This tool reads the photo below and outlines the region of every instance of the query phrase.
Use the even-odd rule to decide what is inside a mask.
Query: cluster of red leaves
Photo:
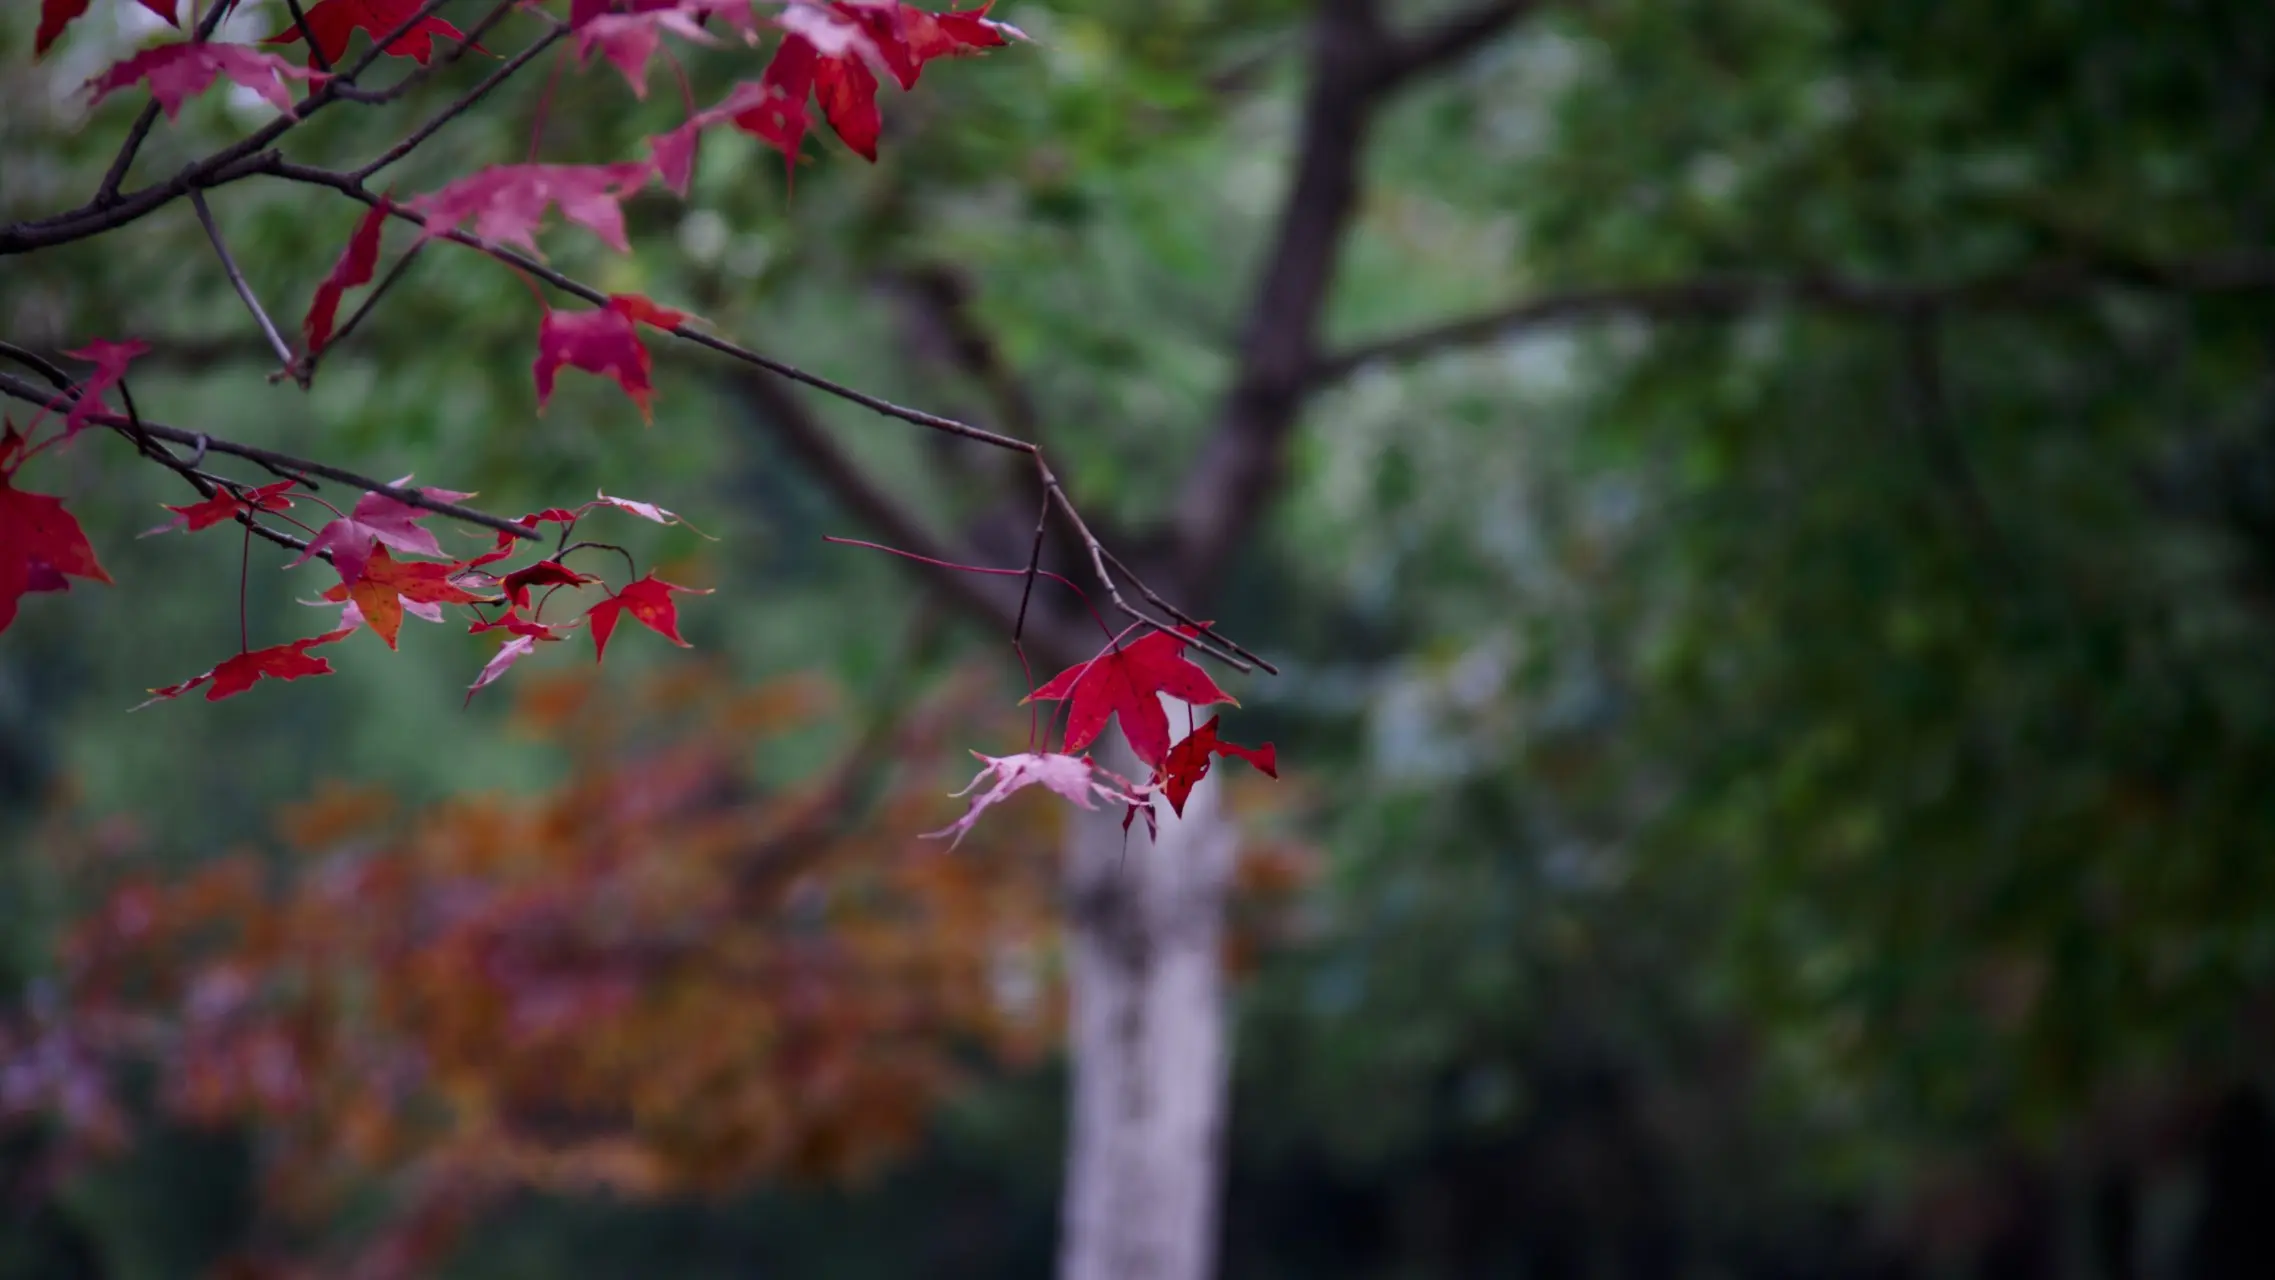
[[[1216,757],[1231,756],[1244,760],[1268,776],[1278,778],[1273,744],[1250,748],[1218,738],[1216,716],[1171,747],[1165,696],[1193,707],[1238,702],[1218,687],[1205,671],[1183,656],[1187,640],[1200,630],[1186,626],[1179,634],[1157,631],[1127,644],[1116,641],[1090,661],[1066,669],[1031,694],[1028,701],[1060,701],[1068,711],[1061,752],[994,757],[973,753],[985,766],[958,797],[993,779],[956,823],[930,835],[959,842],[989,808],[1029,785],[1039,784],[1084,808],[1094,809],[1093,797],[1125,806],[1124,828],[1142,814],[1151,830],[1157,823],[1151,800],[1158,793],[1178,815]],[[1095,743],[1110,720],[1117,721],[1133,755],[1152,771],[1147,781],[1138,784],[1080,754]]]
[[[406,613],[440,624],[444,605],[472,607],[471,635],[504,629],[508,637],[469,687],[468,696],[497,680],[516,661],[534,652],[536,642],[564,640],[568,631],[589,622],[599,660],[620,617],[627,615],[682,648],[673,593],[694,591],[647,574],[614,591],[600,577],[567,568],[555,553],[503,574],[489,567],[517,553],[523,540],[501,532],[492,551],[465,560],[448,556],[423,522],[434,513],[380,493],[367,493],[349,510],[318,527],[295,566],[324,556],[339,579],[322,592],[322,599],[344,606],[338,628],[323,634],[234,655],[203,674],[153,691],[145,706],[204,687],[211,702],[241,693],[263,678],[286,680],[331,673],[329,660],[308,654],[310,648],[339,641],[366,627],[393,650]],[[238,492],[224,492],[203,503],[176,509],[176,520],[149,532],[205,529],[253,511],[282,512],[294,506],[293,481]],[[683,524],[674,514],[651,505],[602,496],[575,509],[547,509],[515,522],[534,531],[549,522],[563,526],[560,547],[574,548],[567,538],[579,519],[596,508],[624,510],[662,524]],[[598,587],[604,596],[571,620],[546,622],[539,615],[554,589]],[[471,495],[429,489],[423,495],[451,502]]]

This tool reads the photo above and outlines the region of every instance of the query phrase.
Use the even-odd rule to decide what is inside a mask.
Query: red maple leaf
[[[603,658],[606,645],[620,616],[627,613],[637,621],[681,648],[690,646],[678,633],[677,607],[670,593],[709,594],[709,589],[693,589],[662,581],[651,573],[591,607],[585,615],[591,622],[596,652],[596,662]]]
[[[1162,794],[1168,799],[1174,811],[1181,816],[1183,805],[1193,789],[1209,773],[1213,756],[1231,756],[1245,760],[1269,777],[1277,778],[1275,747],[1269,743],[1255,749],[1219,739],[1217,729],[1221,716],[1213,717],[1176,744],[1169,752],[1161,771]]]
[[[337,518],[321,526],[302,555],[286,566],[293,567],[328,550],[343,583],[350,584],[362,576],[376,546],[383,544],[403,553],[446,559],[432,532],[415,523],[434,513],[377,493],[365,493],[347,516]],[[473,495],[432,489],[423,491],[436,499],[456,501]]]
[[[565,219],[588,228],[620,253],[629,249],[620,202],[646,184],[653,170],[647,162],[630,161],[601,165],[502,165],[489,167],[408,203],[428,216],[425,235],[442,234],[472,217],[476,236],[494,242],[521,246],[535,256],[538,252],[534,236],[549,204],[558,204]]]
[[[330,343],[341,299],[347,289],[369,284],[374,277],[381,245],[381,236],[389,211],[388,201],[383,197],[359,221],[343,253],[317,291],[303,325],[308,355],[314,356]]]
[[[904,90],[914,88],[925,64],[939,57],[973,56],[989,48],[1006,46],[1011,38],[1026,38],[1017,28],[985,18],[992,2],[971,11],[931,12],[904,3],[896,6],[854,5],[853,12],[870,29],[885,63]]]
[[[1027,786],[1040,784],[1083,808],[1095,811],[1094,796],[1119,804],[1151,812],[1145,790],[1117,774],[1098,766],[1086,756],[1028,753],[998,758],[975,752],[971,753],[983,763],[983,768],[963,790],[951,794],[958,797],[968,794],[992,776],[994,784],[974,799],[965,814],[951,826],[924,835],[922,839],[952,838],[951,851],[980,818],[985,810]]]
[[[529,608],[531,590],[536,587],[557,586],[580,586],[599,582],[598,578],[572,570],[555,560],[545,559],[508,574],[500,582],[501,589],[516,608]]]
[[[364,623],[391,648],[395,648],[406,604],[435,606],[454,603],[475,603],[479,598],[455,584],[456,567],[442,563],[394,560],[384,546],[376,546],[356,580],[326,589],[324,598],[337,601],[352,598]],[[439,609],[431,617],[439,622]]]
[[[307,649],[335,642],[352,634],[353,627],[344,627],[324,634],[258,650],[245,651],[218,664],[215,668],[178,684],[150,690],[153,696],[135,709],[174,698],[210,682],[206,701],[217,701],[242,693],[263,677],[287,681],[333,672],[327,659],[308,656]]]
[[[1184,657],[1185,637],[1167,632],[1156,632],[1104,652],[1089,662],[1068,668],[1030,695],[1029,700],[1067,700],[1068,717],[1063,750],[1071,754],[1089,746],[1103,730],[1110,717],[1118,718],[1123,734],[1139,760],[1159,770],[1170,747],[1167,714],[1157,695],[1166,694],[1193,705],[1238,702],[1215,685],[1207,673]],[[1184,635],[1198,634],[1188,627]]]
[[[241,497],[237,490],[221,489],[212,497],[197,503],[184,506],[165,505],[165,509],[177,513],[175,519],[137,535],[146,537],[178,529],[196,533],[222,522],[235,519],[241,513],[285,511],[292,506],[291,499],[283,495],[298,482],[287,479],[247,490]]]
[[[525,636],[548,641],[563,639],[561,628],[576,624],[549,624],[523,617],[512,607],[495,620],[478,621],[469,627],[469,635],[503,629],[516,636]]]
[[[41,0],[41,15],[35,38],[35,58],[44,54],[67,26],[85,13],[90,0]],[[179,26],[176,14],[177,0],[138,0],[142,6],[171,25]]]
[[[307,26],[324,58],[335,64],[343,61],[353,35],[359,29],[375,42],[405,23],[423,7],[421,0],[323,0],[303,11]],[[463,42],[466,35],[446,20],[430,15],[417,22],[385,47],[387,55],[412,58],[424,66],[432,60],[435,36]],[[297,22],[261,42],[265,44],[296,44],[303,38]],[[309,66],[316,66],[316,50],[310,51]],[[472,48],[487,53],[476,43]]]
[[[678,128],[647,140],[659,180],[684,199],[689,193],[697,144],[703,129],[732,120],[751,133],[771,141],[789,128],[788,117],[795,115],[797,133],[801,136],[805,127],[803,99],[793,104],[779,87],[755,80],[738,84],[725,99],[713,107],[692,116]]]
[[[547,311],[541,323],[538,355],[533,367],[540,413],[550,399],[558,370],[565,365],[614,379],[641,409],[644,417],[652,421],[651,355],[637,336],[637,322],[668,330],[687,320],[686,316],[636,295],[614,295],[606,307],[580,312]]]
[[[0,631],[4,631],[15,618],[20,597],[29,592],[65,589],[64,574],[110,584],[78,522],[56,497],[19,490],[12,486],[13,469],[0,466]],[[21,441],[12,428],[0,440],[0,460],[12,452]]]
[[[170,121],[176,119],[184,101],[208,90],[217,78],[224,77],[256,93],[286,115],[292,114],[292,101],[283,81],[285,76],[313,82],[329,78],[325,72],[295,66],[283,58],[241,45],[204,42],[185,42],[158,46],[120,61],[87,82],[94,104],[133,84],[144,81]]]

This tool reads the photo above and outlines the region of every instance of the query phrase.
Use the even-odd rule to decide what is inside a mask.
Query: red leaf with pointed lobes
[[[627,613],[637,621],[681,648],[690,646],[678,633],[677,607],[670,593],[709,594],[710,589],[693,589],[662,581],[651,573],[595,605],[585,614],[591,621],[597,661],[603,660],[606,645],[620,616]]]
[[[303,11],[308,27],[325,58],[335,64],[343,61],[354,33],[359,30],[375,42],[411,18],[423,7],[422,0],[322,0]],[[435,37],[464,42],[466,34],[445,20],[431,15],[420,20],[385,48],[388,55],[412,58],[423,66],[431,62]],[[261,41],[265,44],[295,44],[302,40],[299,24],[295,23]],[[310,52],[309,66],[316,66],[314,51]],[[470,47],[488,53],[477,44]]]
[[[359,221],[343,253],[317,291],[303,325],[307,351],[310,356],[318,354],[330,343],[339,307],[345,290],[370,284],[375,275],[383,230],[388,217],[389,201],[383,196],[381,202],[370,208]]]
[[[115,92],[144,80],[169,120],[176,120],[183,102],[210,89],[215,80],[223,77],[256,93],[286,115],[292,115],[292,101],[283,81],[286,76],[314,83],[329,78],[327,73],[294,65],[286,59],[241,45],[206,42],[186,42],[158,46],[120,61],[86,83],[97,104]]]
[[[744,114],[757,113],[773,104],[786,104],[788,100],[779,89],[760,82],[747,81],[737,85],[726,98],[713,107],[692,116],[678,128],[648,139],[658,177],[669,189],[684,199],[689,193],[696,150],[702,130],[732,120],[740,124]],[[803,131],[803,105],[794,108]],[[746,125],[746,133],[759,131]],[[761,137],[772,139],[769,133],[759,133]]]
[[[101,567],[77,520],[65,510],[59,498],[15,489],[12,484],[13,469],[0,469],[0,631],[5,631],[16,616],[19,598],[28,592],[64,589],[63,574],[108,583],[112,580]],[[0,448],[0,458],[12,452],[19,439],[10,427]]]
[[[922,836],[927,839],[952,838],[951,851],[987,809],[1027,786],[1040,784],[1085,809],[1095,810],[1094,796],[1150,812],[1145,790],[1119,775],[1094,764],[1087,756],[1027,753],[998,758],[972,752],[984,765],[968,786],[952,795],[964,796],[992,778],[992,786],[974,799],[966,813],[951,826]]]
[[[44,55],[67,26],[86,12],[90,0],[42,0],[40,20],[35,37],[35,58]],[[177,0],[138,0],[142,7],[172,25],[179,26],[176,14]]]
[[[1216,733],[1221,716],[1212,716],[1210,720],[1176,744],[1169,752],[1162,769],[1162,793],[1169,801],[1174,811],[1181,816],[1183,805],[1193,789],[1209,773],[1212,755],[1242,758],[1269,777],[1277,778],[1275,747],[1269,743],[1257,748],[1251,748],[1220,739]]]
[[[242,652],[202,674],[181,683],[149,691],[154,695],[134,709],[139,710],[161,700],[170,700],[209,683],[206,700],[212,703],[242,693],[263,678],[287,681],[333,672],[328,660],[308,655],[307,650],[316,646],[332,643],[351,635],[353,627],[344,627],[324,634],[258,650]]]
[[[688,317],[635,295],[615,295],[605,308],[579,312],[548,310],[541,324],[538,356],[533,369],[538,392],[538,408],[542,412],[552,393],[558,369],[567,366],[615,379],[640,408],[644,418],[652,422],[651,355],[637,336],[636,321],[667,329],[682,323]]]
[[[559,165],[533,164],[492,166],[407,203],[428,216],[425,234],[430,237],[456,228],[470,217],[474,222],[474,234],[488,241],[521,246],[534,256],[539,253],[533,236],[549,205],[557,204],[566,219],[588,228],[618,252],[630,251],[620,203],[647,183],[654,169],[647,163],[634,161],[600,165]]]
[[[882,129],[881,113],[875,100],[878,84],[874,74],[860,61],[844,58],[818,61],[815,70],[813,89],[825,116],[842,141],[853,151],[872,163],[877,159],[877,145]]]
[[[1070,753],[1085,749],[1100,735],[1110,717],[1117,718],[1134,754],[1151,768],[1161,768],[1169,748],[1167,713],[1157,695],[1166,694],[1195,706],[1238,702],[1215,685],[1206,672],[1183,657],[1186,636],[1197,634],[1194,628],[1181,628],[1182,635],[1159,631],[1102,653],[1087,663],[1067,668],[1032,694],[1028,700],[1067,700],[1068,718],[1063,750]]]
[[[925,64],[939,57],[971,56],[1025,37],[1017,28],[984,17],[992,5],[987,3],[974,10],[934,12],[907,5],[855,3],[839,6],[864,24],[874,40],[884,63],[903,90],[914,88]]]
[[[788,35],[762,74],[755,102],[731,117],[738,128],[777,148],[785,157],[786,172],[794,177],[795,164],[810,122],[805,105],[811,93],[817,56],[814,45],[800,36]]]
[[[197,532],[223,522],[233,520],[241,513],[285,511],[292,506],[291,499],[283,495],[298,482],[289,479],[253,488],[240,497],[236,490],[222,489],[212,497],[197,503],[184,506],[162,505],[177,514],[173,520],[144,532],[140,537],[147,537],[175,530]]]
[[[536,587],[557,586],[579,586],[601,582],[599,578],[572,570],[555,560],[545,559],[506,575],[500,582],[501,589],[514,606],[520,608],[529,607],[531,590]]]
[[[395,561],[382,544],[374,548],[360,575],[352,582],[326,589],[325,598],[333,600],[353,599],[364,622],[393,650],[395,646],[406,604],[435,606],[454,603],[474,603],[481,599],[455,584],[456,567],[441,563]],[[438,611],[430,620],[440,620]]]

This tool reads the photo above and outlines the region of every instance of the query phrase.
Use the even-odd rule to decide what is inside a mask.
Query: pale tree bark
[[[1072,998],[1072,1101],[1059,1273],[1063,1280],[1201,1280],[1214,1270],[1228,1063],[1221,951],[1224,903],[1236,848],[1236,833],[1221,808],[1215,772],[1195,789],[1180,818],[1162,806],[1158,838],[1149,840],[1141,823],[1125,837],[1117,812],[1084,813],[1069,827],[1065,860]],[[1100,763],[1128,774],[1135,764],[1118,740]],[[1188,723],[1185,704],[1164,698],[1177,737]]]

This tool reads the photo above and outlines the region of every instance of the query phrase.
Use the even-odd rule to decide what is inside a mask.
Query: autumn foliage
[[[113,64],[85,86],[91,102],[142,92],[150,105],[130,132],[106,188],[81,209],[0,230],[0,252],[17,252],[119,230],[173,199],[192,198],[222,265],[293,383],[306,388],[411,259],[441,241],[473,250],[522,275],[538,298],[531,379],[540,413],[565,369],[613,380],[648,420],[656,392],[647,334],[678,337],[924,427],[1027,455],[1068,528],[1089,546],[1101,590],[1137,623],[1117,636],[1102,629],[1099,652],[1032,693],[1067,710],[1061,753],[985,759],[1001,772],[954,834],[1003,795],[1034,780],[1084,806],[1104,797],[1154,824],[1156,796],[1178,809],[1213,757],[1229,752],[1276,773],[1270,747],[1170,750],[1164,695],[1198,706],[1232,701],[1184,652],[1194,645],[1244,671],[1254,657],[1173,609],[1149,614],[1125,603],[1103,553],[1033,444],[898,406],[804,373],[710,333],[693,314],[645,296],[601,292],[545,267],[540,240],[554,219],[629,253],[623,201],[656,184],[684,196],[704,131],[734,128],[777,148],[793,168],[823,123],[852,152],[874,162],[884,127],[878,96],[884,81],[911,90],[931,62],[1003,49],[1024,35],[980,9],[936,12],[895,0],[568,0],[565,15],[526,0],[503,0],[469,30],[439,17],[440,0],[316,0],[255,46],[215,39],[235,0],[194,9],[195,28]],[[679,646],[681,597],[698,593],[632,565],[612,579],[615,543],[589,540],[584,520],[597,511],[678,522],[652,503],[607,498],[507,519],[463,505],[473,494],[375,480],[149,420],[126,390],[133,362],[150,348],[136,339],[95,339],[66,354],[93,367],[78,376],[24,351],[0,351],[49,381],[49,389],[0,374],[0,390],[38,409],[24,430],[8,426],[0,462],[0,630],[11,623],[25,594],[66,589],[70,578],[109,583],[91,542],[57,496],[23,490],[16,474],[37,457],[95,427],[121,438],[199,491],[160,529],[196,534],[228,524],[299,553],[287,567],[324,564],[312,593],[342,606],[334,625],[314,635],[240,648],[201,673],[149,690],[155,703],[201,690],[209,701],[333,671],[321,649],[366,632],[394,650],[406,615],[440,623],[456,612],[471,634],[497,633],[497,648],[468,683],[468,698],[502,679],[520,658],[585,626],[601,659],[623,618]],[[644,97],[650,65],[674,44],[750,48],[757,73],[646,145],[646,156],[577,163],[493,163],[424,193],[372,189],[371,180],[550,47],[582,69],[607,64]],[[303,184],[362,204],[335,265],[312,289],[293,350],[242,279],[202,191],[255,176]],[[259,149],[313,113],[343,104],[379,110],[418,78],[468,55],[503,60],[482,86],[360,168],[320,169]],[[118,190],[154,123],[225,80],[258,94],[279,112],[277,121],[163,184]],[[1081,756],[1115,719],[1147,774],[1125,780]],[[491,550],[464,559],[447,553],[427,523],[441,518],[493,530]],[[43,56],[88,9],[85,0],[41,0],[35,50]],[[518,16],[540,32],[510,55],[484,47]],[[360,79],[391,60],[413,64],[395,90],[370,90]],[[209,458],[237,458],[277,477],[256,482],[209,468]],[[316,476],[363,491],[349,503],[320,492]],[[138,0],[177,27],[182,14],[168,0]],[[390,258],[388,228],[405,228]]]

